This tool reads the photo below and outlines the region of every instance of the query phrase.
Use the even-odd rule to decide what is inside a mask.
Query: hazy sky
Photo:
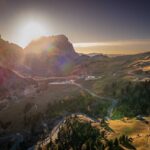
[[[129,53],[142,52],[150,50],[150,0],[0,0],[0,35],[7,40],[17,43],[22,46],[25,46],[31,39],[33,37],[45,35],[65,34],[74,44],[77,51],[86,53],[93,52],[116,53]]]

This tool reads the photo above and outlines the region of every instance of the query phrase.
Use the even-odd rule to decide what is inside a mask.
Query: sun
[[[18,44],[23,47],[24,47],[33,40],[39,38],[39,37],[49,35],[49,33],[45,25],[39,22],[34,21],[30,21],[22,25],[20,29],[20,33],[18,41]]]

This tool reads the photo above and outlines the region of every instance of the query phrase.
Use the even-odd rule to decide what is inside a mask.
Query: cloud
[[[79,48],[90,47],[104,47],[119,46],[127,46],[142,45],[150,45],[150,39],[145,39],[147,40],[133,40],[119,41],[102,42],[91,42],[87,43],[89,42],[85,43],[75,43],[73,44],[75,48]]]

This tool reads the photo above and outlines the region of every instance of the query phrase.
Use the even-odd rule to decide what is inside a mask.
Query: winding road
[[[90,94],[92,96],[100,99],[111,100],[112,102],[111,106],[108,108],[107,115],[106,117],[109,118],[111,118],[113,113],[113,111],[117,104],[117,100],[107,97],[103,97],[98,95],[94,93],[88,89],[84,87],[78,83],[77,83],[73,80],[68,80],[70,81],[58,82],[53,82],[49,84],[71,84],[76,86],[84,90]],[[40,141],[38,142],[36,146],[35,144],[34,150],[38,150],[38,148],[46,145],[51,141],[49,140],[53,140],[54,141],[57,137],[57,135],[61,127],[65,122],[67,117],[70,117],[68,116],[66,117],[65,117],[61,120],[59,122],[53,129],[47,138],[44,139],[46,140]],[[80,118],[80,119],[82,118],[86,118],[86,120],[88,120],[90,122],[100,122],[96,120],[95,119],[90,117],[85,114],[81,113],[73,113],[75,114],[71,114],[70,116],[74,116],[73,115]]]

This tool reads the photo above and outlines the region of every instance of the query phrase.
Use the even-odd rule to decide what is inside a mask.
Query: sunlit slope
[[[110,120],[109,122],[109,126],[115,131],[110,134],[109,138],[119,137],[120,135],[125,134],[132,138],[133,139],[133,143],[137,149],[138,150],[149,150],[150,146],[150,129],[149,124],[147,124],[144,122],[139,120],[133,119],[129,119],[125,118],[121,120]],[[150,117],[146,117],[146,120],[150,122]]]
[[[23,53],[23,49],[17,45],[4,40],[0,37],[0,66],[11,67],[12,67],[21,61]]]

